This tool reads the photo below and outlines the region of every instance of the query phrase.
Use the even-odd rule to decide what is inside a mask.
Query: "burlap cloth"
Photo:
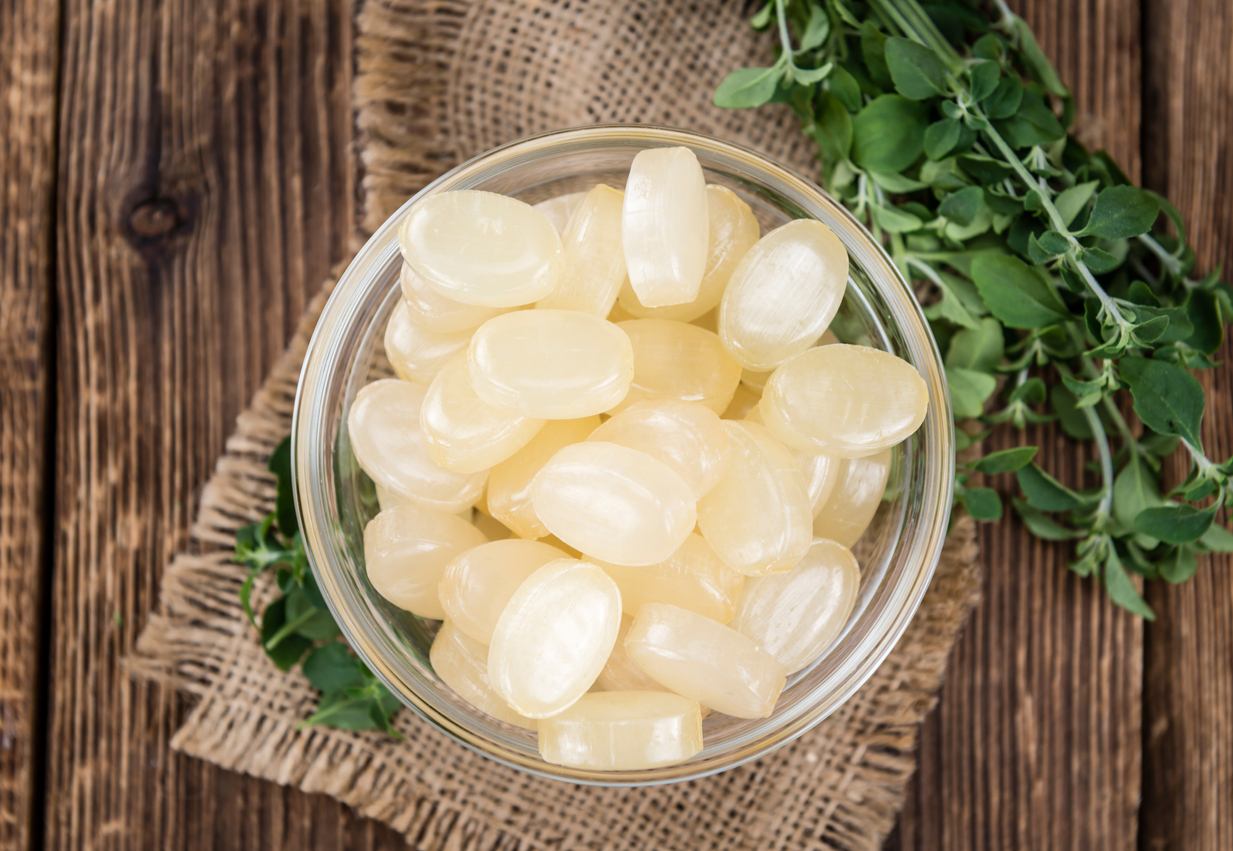
[[[417,849],[673,849],[877,849],[891,828],[912,770],[919,723],[933,704],[949,650],[976,596],[978,581],[973,525],[966,517],[956,523],[923,606],[894,652],[862,689],[828,720],[770,757],[704,780],[651,789],[597,789],[532,778],[480,757],[429,728],[408,710],[396,719],[407,740],[321,728],[296,731],[316,697],[300,673],[281,674],[265,657],[235,595],[245,570],[228,562],[234,530],[272,510],[273,481],[265,471],[265,457],[289,430],[295,387],[306,344],[333,282],[309,306],[286,353],[239,422],[205,489],[189,548],[166,569],[159,607],[142,636],[131,668],[198,698],[171,747],[231,769],[332,796],[398,829]],[[555,128],[599,122],[653,122],[692,128],[744,143],[809,173],[812,152],[787,113],[776,108],[728,113],[710,106],[709,95],[728,69],[767,61],[769,44],[748,30],[740,4],[656,0],[369,0],[358,17],[356,104],[364,179],[364,229],[371,231],[426,182],[458,162],[510,139]],[[259,606],[273,594],[268,585],[257,590]]]

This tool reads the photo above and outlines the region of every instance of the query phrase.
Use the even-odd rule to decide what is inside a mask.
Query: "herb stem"
[[[310,609],[291,621],[284,624],[270,639],[265,642],[264,646],[267,651],[271,651],[281,643],[284,639],[293,634],[312,619],[316,613],[316,609]]]
[[[779,35],[785,58],[790,67],[795,67],[793,60],[793,49],[786,14],[786,0],[775,0],[776,12]]]
[[[1088,423],[1099,452],[1103,487],[1103,493],[1097,509],[1098,517],[1103,518],[1110,516],[1110,512],[1113,493],[1113,469],[1112,458],[1106,432],[1103,424],[1092,406],[1081,408]]]
[[[1167,251],[1151,234],[1140,234],[1137,239],[1155,255],[1174,277],[1180,278],[1182,274],[1181,265],[1176,256]]]

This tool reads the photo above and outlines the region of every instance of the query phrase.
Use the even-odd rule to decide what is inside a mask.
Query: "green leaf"
[[[1070,91],[1061,81],[1056,71],[1039,46],[1031,29],[1022,18],[1014,17],[1013,22],[1025,60],[1034,77],[1050,92],[1062,98],[1070,98]]]
[[[747,108],[760,106],[769,102],[775,94],[779,81],[783,75],[784,65],[778,64],[768,68],[753,67],[739,69],[730,73],[721,83],[714,94],[713,102],[715,106],[726,108]]]
[[[1023,85],[1016,76],[1001,78],[993,92],[987,96],[983,105],[988,116],[993,120],[1008,119],[1017,113],[1021,105],[1024,93]]]
[[[1167,198],[1151,190],[1144,190],[1158,203],[1162,211],[1174,226],[1180,240],[1183,244],[1187,242],[1187,230],[1183,219],[1180,212]]]
[[[1115,479],[1112,494],[1112,514],[1125,529],[1135,528],[1135,520],[1142,511],[1163,505],[1165,501],[1159,491],[1155,477],[1150,469],[1139,457],[1137,453],[1132,452],[1126,465]]]
[[[1094,194],[1099,185],[1099,181],[1093,180],[1070,187],[1062,191],[1054,200],[1054,205],[1066,225],[1070,225],[1083,209]]]
[[[1122,261],[1113,254],[1098,247],[1084,248],[1080,253],[1079,258],[1090,271],[1098,275],[1110,272],[1117,268]]]
[[[871,206],[870,211],[874,222],[885,231],[892,233],[903,233],[910,232],[920,229],[924,223],[917,217],[898,208],[894,207]]]
[[[322,725],[345,730],[358,730],[381,729],[380,724],[371,716],[371,707],[376,698],[370,689],[366,688],[349,688],[324,695],[316,712],[303,722],[300,726]]]
[[[964,328],[957,332],[951,339],[945,360],[946,366],[990,372],[1000,364],[1004,356],[1004,341],[1001,324],[996,320],[987,317],[980,320],[977,328]]]
[[[301,667],[303,672],[313,686],[323,692],[333,692],[348,688],[363,686],[367,681],[362,663],[349,650],[343,643],[335,641],[317,647],[305,659]]]
[[[1087,506],[1095,501],[1092,497],[1080,494],[1064,486],[1034,463],[1017,470],[1018,482],[1025,495],[1029,505],[1043,511],[1067,511]]]
[[[1212,525],[1216,507],[1205,509],[1197,509],[1189,505],[1166,505],[1144,509],[1134,518],[1134,527],[1137,531],[1167,543],[1176,544],[1188,543],[1200,539]]]
[[[956,497],[974,519],[984,521],[995,521],[1001,518],[1003,511],[1002,501],[994,489],[982,487],[969,489],[965,488],[957,490]]]
[[[995,123],[996,129],[1013,148],[1023,148],[1039,145],[1046,145],[1064,138],[1066,134],[1061,123],[1040,97],[1029,91],[1024,91],[1018,111],[1008,118]]]
[[[924,143],[924,150],[929,159],[934,161],[943,159],[958,145],[962,132],[963,126],[961,121],[950,118],[946,118],[929,125],[925,132]]]
[[[971,222],[965,225],[953,220],[947,223],[944,230],[945,235],[948,239],[958,242],[965,242],[988,231],[992,225],[993,217],[991,209],[985,205],[981,205],[977,210],[976,214]]]
[[[987,33],[979,38],[972,46],[973,55],[980,58],[997,62],[1001,59],[1003,42],[999,36],[993,33]]]
[[[990,374],[973,370],[954,367],[947,367],[945,371],[950,392],[951,406],[956,420],[980,417],[985,402],[992,394],[996,388],[996,378]]]
[[[987,455],[972,464],[972,468],[983,473],[991,475],[1017,471],[1033,460],[1038,451],[1037,447],[1027,446],[1004,450]]]
[[[1113,186],[1102,191],[1096,197],[1095,205],[1087,224],[1080,234],[1098,236],[1109,240],[1133,237],[1149,231],[1159,213],[1159,205],[1149,194],[1133,186]]]
[[[1106,590],[1111,600],[1118,605],[1150,621],[1154,620],[1154,613],[1142,598],[1132,582],[1114,548],[1110,545],[1104,568],[1104,578]]]
[[[1207,551],[1222,553],[1233,553],[1233,532],[1217,524],[1213,524],[1204,535],[1200,538],[1200,542]]]
[[[276,516],[280,533],[286,538],[291,538],[298,530],[298,520],[295,509],[293,491],[293,476],[291,462],[291,445],[290,437],[286,437],[278,445],[269,458],[267,468],[276,478]]]
[[[791,71],[792,79],[798,84],[802,86],[812,86],[826,78],[833,68],[833,63],[827,62],[821,66],[811,69],[803,68],[796,66],[792,66]]]
[[[1046,540],[1065,540],[1078,538],[1084,536],[1081,531],[1064,526],[1031,506],[1021,499],[1015,498],[1012,502],[1014,508],[1033,535]]]
[[[992,94],[1000,79],[1000,67],[997,62],[986,61],[973,64],[969,69],[971,81],[971,93],[973,98],[978,101],[984,100],[988,95]]]
[[[1144,424],[1160,434],[1177,435],[1197,449],[1201,447],[1200,433],[1205,401],[1202,385],[1186,370],[1168,362],[1137,357],[1126,357],[1117,362],[1120,379],[1130,388],[1134,401],[1134,409]]]
[[[826,40],[830,33],[830,20],[823,7],[819,5],[813,5],[810,10],[810,14],[805,29],[800,38],[798,52],[804,52],[820,47]]]
[[[1071,317],[1069,312],[1044,277],[1043,273],[1013,256],[991,254],[977,257],[971,264],[972,277],[985,303],[991,312],[1006,325],[1013,328],[1040,328]]]
[[[958,163],[963,170],[973,178],[983,184],[988,185],[996,184],[1013,175],[1011,167],[1000,161],[982,154],[966,154],[959,157]]]
[[[752,28],[759,31],[764,29],[770,25],[774,12],[775,3],[774,0],[769,1],[751,18],[750,23]]]
[[[816,116],[816,128],[813,137],[825,156],[834,161],[846,160],[851,148],[853,134],[851,117],[848,111],[836,96],[825,92],[820,95]]]
[[[857,114],[853,121],[854,144],[853,157],[862,168],[885,172],[900,172],[913,163],[922,153],[927,110],[925,105],[898,95],[888,94],[874,99]]]
[[[1050,255],[1057,256],[1064,254],[1070,247],[1070,241],[1060,233],[1049,229],[1042,234],[1037,239],[1038,244]]]
[[[946,93],[946,65],[934,50],[924,45],[906,38],[892,37],[886,40],[884,47],[886,63],[896,89],[903,95],[914,100],[923,100]]]
[[[889,192],[900,194],[912,192],[927,188],[927,184],[912,179],[898,173],[887,173],[874,170],[865,171],[877,185]],[[910,202],[913,207],[931,218],[928,209],[914,202]],[[908,211],[909,204],[901,204],[898,209]]]
[[[1105,386],[1101,381],[1082,381],[1074,378],[1069,375],[1063,375],[1062,379],[1065,386],[1073,395],[1075,407],[1081,408],[1096,404],[1103,397]]]
[[[1224,343],[1224,325],[1218,297],[1208,290],[1193,290],[1186,302],[1186,312],[1193,329],[1192,334],[1184,341],[1191,347],[1208,355],[1214,355]]]
[[[971,225],[984,201],[984,190],[977,186],[970,186],[946,197],[939,206],[938,211],[943,216],[962,225]]]
[[[1160,576],[1172,584],[1179,584],[1192,578],[1198,569],[1198,562],[1196,552],[1191,546],[1179,546],[1168,556],[1158,563]]]
[[[858,112],[862,104],[862,98],[859,85],[853,76],[842,66],[835,66],[828,77],[827,84],[830,93],[842,103],[850,113]]]
[[[280,636],[286,624],[286,609],[287,597],[280,597],[265,608],[261,624],[261,641],[267,655],[280,670],[286,671],[293,667],[312,645],[312,641],[304,637],[293,633]]]
[[[885,53],[886,36],[870,21],[866,20],[860,27],[860,36],[861,54],[870,75],[875,83],[882,88],[889,88],[893,83],[887,64]]]

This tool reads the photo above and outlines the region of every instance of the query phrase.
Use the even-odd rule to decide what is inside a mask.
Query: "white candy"
[[[696,702],[660,691],[625,691],[621,692],[598,692],[585,695],[571,707],[558,715],[539,722],[539,753],[549,763],[602,771],[646,769],[685,761],[702,750],[703,742],[700,708]]]
[[[445,297],[424,282],[405,261],[400,271],[400,288],[412,323],[440,334],[449,334],[461,331],[471,331],[489,319],[505,311],[506,309],[475,306],[461,303]]]
[[[485,713],[501,721],[532,730],[537,730],[537,722],[521,715],[509,708],[505,701],[491,689],[487,674],[488,647],[465,634],[449,621],[440,627],[430,650],[430,661],[435,672],[442,681],[465,701]]]
[[[542,214],[554,227],[559,234],[564,234],[570,218],[587,194],[586,190],[557,196],[537,203],[532,207]]]
[[[624,251],[631,286],[644,306],[653,307],[692,302],[698,296],[707,263],[709,217],[705,178],[695,155],[687,147],[646,149],[637,154],[631,167],[625,190],[622,223]]]
[[[831,495],[817,512],[813,524],[814,536],[833,540],[851,548],[864,533],[875,514],[884,494],[892,458],[892,450],[888,449],[876,455],[863,458],[842,460]]]
[[[567,557],[566,553],[550,545],[535,541],[508,538],[479,545],[456,556],[446,567],[438,588],[438,594],[446,617],[459,629],[477,641],[489,644],[498,619],[518,587],[541,567],[549,562]]]
[[[642,401],[671,400],[697,402],[720,414],[727,408],[740,381],[741,369],[727,352],[716,334],[691,324],[672,320],[643,319],[622,321],[617,327],[627,334],[632,346],[634,359],[634,374],[626,396],[608,412],[615,414]]]
[[[471,336],[470,330],[443,332],[415,324],[405,301],[400,301],[391,313],[384,339],[384,344],[387,357],[396,374],[402,379],[427,385],[452,357],[466,348]]]
[[[605,317],[612,308],[627,273],[621,237],[622,192],[601,184],[590,191],[572,214],[563,235],[563,255],[561,280],[555,290],[536,304],[536,308],[575,310]]]
[[[648,676],[629,658],[624,645],[629,629],[632,624],[632,615],[622,617],[616,641],[607,661],[593,686],[591,691],[659,691],[662,687]]]

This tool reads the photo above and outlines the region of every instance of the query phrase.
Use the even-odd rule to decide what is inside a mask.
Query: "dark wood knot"
[[[155,198],[141,203],[132,210],[129,217],[129,226],[137,237],[144,239],[156,239],[167,235],[174,231],[180,222],[175,204],[168,200]]]

